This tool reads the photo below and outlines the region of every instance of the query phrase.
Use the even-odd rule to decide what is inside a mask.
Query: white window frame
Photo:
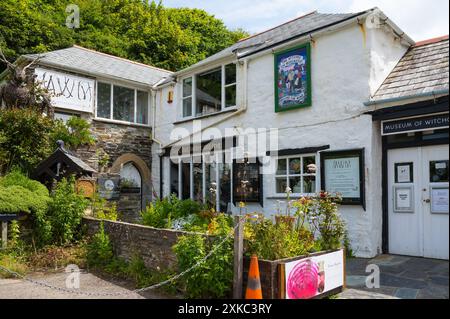
[[[116,82],[97,80],[96,83],[95,111],[95,120],[113,123],[122,124],[132,125],[146,127],[150,127],[150,123],[151,103],[152,101],[151,96],[151,92],[144,89],[137,88],[126,84]],[[134,107],[133,122],[119,120],[113,119],[114,113],[114,108],[113,110],[114,102],[114,86],[118,86],[129,89],[134,91]],[[97,113],[98,109],[98,93],[99,83],[110,85],[110,118],[99,117]],[[147,107],[148,107],[147,114],[147,124],[137,123],[137,93],[138,91],[147,93],[148,100]]]
[[[237,63],[231,62],[216,66],[206,70],[181,78],[181,104],[181,114],[180,118],[183,120],[192,119],[209,115],[213,114],[217,114],[226,110],[231,110],[237,108],[237,96],[235,105],[226,107],[226,89],[235,85],[237,93],[237,74],[238,76]],[[220,68],[221,72],[221,107],[220,111],[210,113],[206,114],[197,115],[196,113],[197,97],[196,99],[197,83],[197,76],[214,70]],[[226,84],[226,66],[233,65],[236,67],[236,78],[234,83]],[[184,92],[183,88],[185,79],[186,80],[190,78],[192,79],[192,91],[190,96],[184,97]],[[184,100],[189,99],[187,98],[192,98],[191,112],[191,116],[184,116],[184,110],[183,106]]]
[[[285,195],[285,192],[281,193],[277,192],[277,180],[281,178],[286,178],[287,185],[293,190],[293,186],[290,185],[290,177],[300,177],[301,181],[301,186],[302,192],[304,189],[304,177],[309,177],[307,176],[315,177],[315,186],[316,192],[314,193],[292,193],[291,196],[313,196],[317,192],[318,188],[318,178],[319,174],[318,169],[318,154],[300,154],[298,155],[280,156],[275,158],[276,163],[276,170],[274,178],[274,193],[277,195]],[[304,166],[304,158],[308,157],[315,157],[316,172],[313,174],[303,173]],[[299,174],[290,174],[289,169],[289,161],[292,159],[300,159],[301,170]],[[278,168],[278,164],[279,160],[286,160],[286,174],[281,175],[277,174]]]

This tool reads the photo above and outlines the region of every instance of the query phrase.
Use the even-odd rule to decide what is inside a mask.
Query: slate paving
[[[346,268],[347,276],[347,287],[349,291],[342,294],[338,297],[345,299],[370,299],[371,294],[375,300],[385,297],[387,299],[449,299],[449,261],[390,255],[382,255],[373,259],[352,258],[347,260]],[[370,289],[366,287],[366,276],[370,274],[366,272],[366,267],[373,264],[379,266],[380,272],[380,288]]]

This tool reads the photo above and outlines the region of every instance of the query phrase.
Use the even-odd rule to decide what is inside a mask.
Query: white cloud
[[[241,27],[252,33],[259,32],[275,26],[307,13],[315,10],[328,13],[357,12],[374,7],[378,7],[401,28],[416,41],[444,35],[449,33],[449,0],[325,0],[231,0],[164,0],[164,5],[175,7],[184,6],[202,8],[220,18],[231,28]]]

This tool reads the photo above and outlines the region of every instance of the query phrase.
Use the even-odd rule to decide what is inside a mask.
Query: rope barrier
[[[229,239],[233,236],[235,230],[239,227],[239,223],[233,228],[233,232],[231,232],[218,244],[203,258],[192,266],[180,273],[164,281],[145,288],[137,289],[130,291],[125,292],[107,293],[84,292],[74,289],[63,288],[59,287],[43,282],[32,279],[4,267],[0,265],[0,270],[10,274],[17,278],[24,280],[35,285],[51,289],[61,292],[65,293],[95,297],[107,297],[105,296],[113,297],[124,296],[132,294],[137,294],[145,292],[151,290],[157,289],[174,282],[192,271],[198,267],[204,262],[208,259]]]

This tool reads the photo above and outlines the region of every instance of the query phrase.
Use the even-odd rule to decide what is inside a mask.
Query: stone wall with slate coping
[[[142,257],[147,267],[151,269],[174,269],[178,260],[172,250],[172,246],[176,243],[178,238],[189,233],[180,231],[157,229],[145,226],[121,222],[103,221],[105,231],[109,236],[114,249],[115,255],[129,261],[133,256],[137,255]],[[98,232],[100,225],[102,221],[89,217],[83,217],[83,223],[86,227],[88,236],[91,236]]]

